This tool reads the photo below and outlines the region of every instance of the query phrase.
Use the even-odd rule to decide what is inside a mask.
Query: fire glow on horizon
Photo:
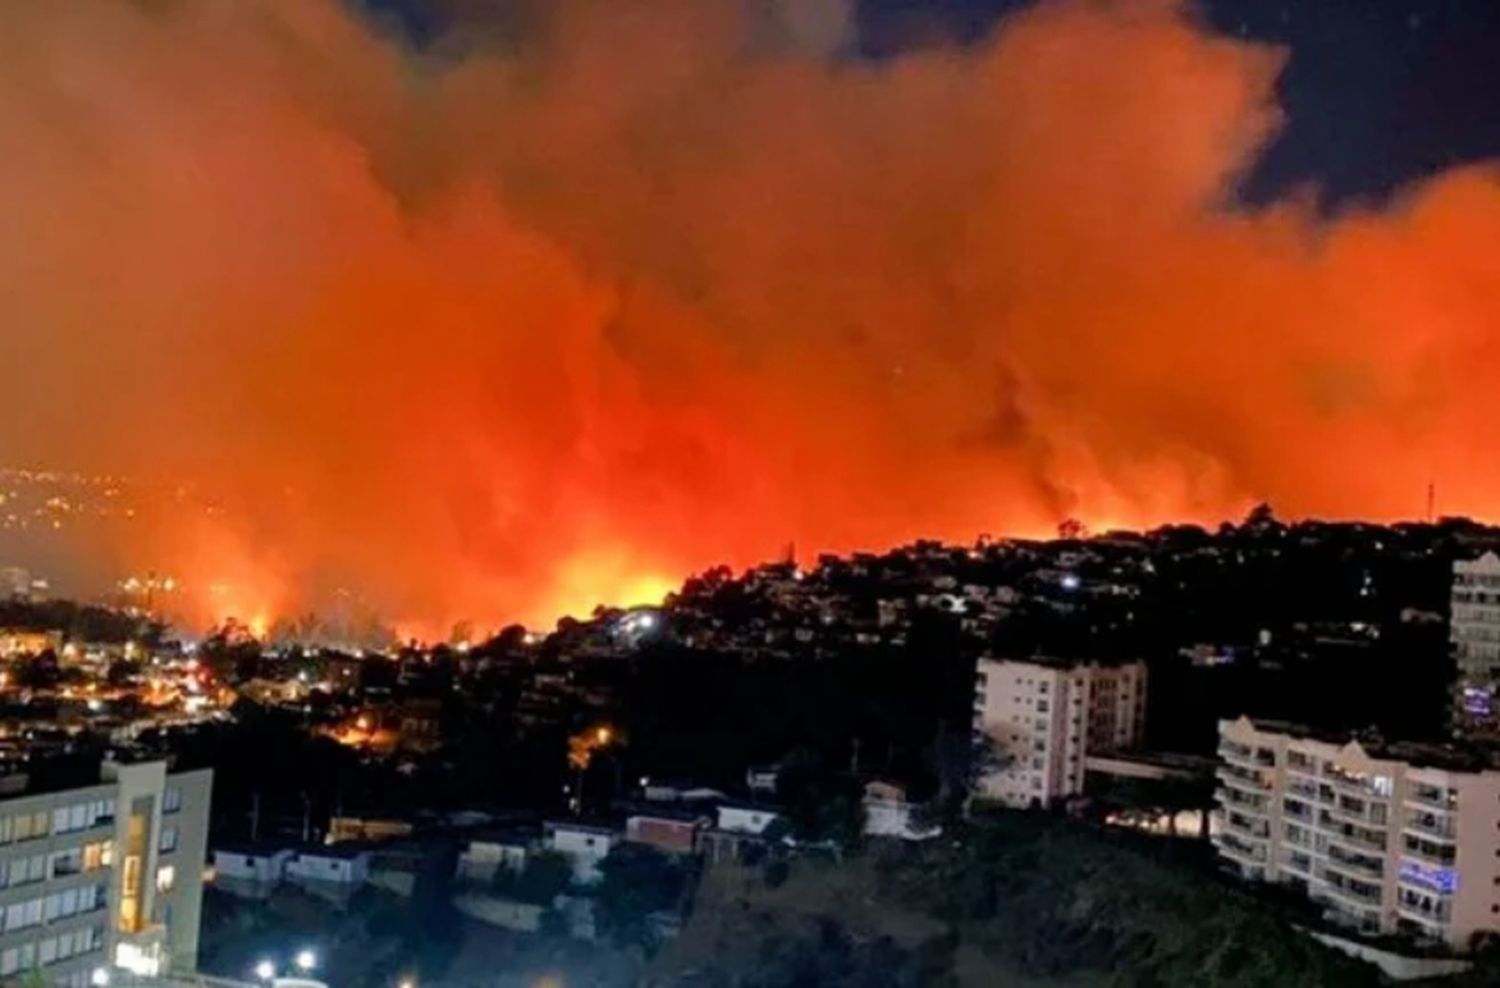
[[[401,625],[440,635],[457,620],[544,622],[603,603],[651,602],[693,570],[821,551],[884,547],[916,538],[1052,532],[1063,517],[1135,525],[1236,516],[1261,499],[1285,513],[1392,518],[1421,514],[1429,481],[1438,481],[1444,511],[1500,515],[1500,389],[1500,183],[1491,169],[1452,170],[1410,190],[1392,207],[1322,218],[1300,200],[1253,212],[1231,207],[1234,184],[1276,129],[1278,51],[1212,35],[1170,0],[1043,0],[970,48],[928,48],[873,65],[846,57],[851,6],[838,0],[558,0],[517,23],[472,25],[450,44],[418,52],[334,0],[227,4],[13,4],[0,9],[0,140],[5,141],[0,289],[8,303],[0,359],[10,368],[0,459],[194,478],[224,496],[225,511],[187,523],[138,526],[99,557],[130,571],[147,552],[191,587],[228,587],[206,610],[265,625],[352,586]]]

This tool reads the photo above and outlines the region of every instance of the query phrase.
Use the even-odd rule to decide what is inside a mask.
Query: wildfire
[[[1442,513],[1500,514],[1500,352],[1495,340],[1500,181],[1490,170],[1448,170],[1408,189],[1390,206],[1323,216],[1300,199],[1237,210],[1234,189],[1276,135],[1282,53],[1212,32],[1187,1],[1042,0],[1006,18],[992,36],[860,62],[858,39],[803,31],[774,12],[798,0],[569,2],[515,32],[475,29],[439,66],[337,0],[222,4],[116,4],[83,18],[66,3],[0,4],[0,56],[20,74],[0,85],[0,123],[10,139],[0,194],[0,280],[11,374],[0,444],[18,455],[188,479],[213,495],[131,515],[79,558],[129,560],[116,571],[174,573],[191,628],[234,615],[263,637],[276,619],[329,610],[345,586],[428,641],[517,620],[537,628],[603,604],[655,604],[684,576],[709,566],[889,546],[925,536],[970,543],[979,532],[1049,534],[1070,516],[1092,528],[1233,517],[1268,499],[1282,517],[1419,515],[1434,480]],[[91,538],[73,509],[57,540]]]

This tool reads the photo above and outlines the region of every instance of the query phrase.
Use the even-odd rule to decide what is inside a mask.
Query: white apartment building
[[[6,795],[0,795],[0,979],[10,981],[35,968],[45,982],[65,988],[85,988],[102,968],[121,967],[139,976],[194,968],[196,963],[211,771],[167,774],[165,762],[124,763],[104,761],[97,784],[51,792],[28,791],[25,776],[7,776]]]
[[[992,744],[996,764],[979,778],[978,795],[1014,807],[1041,806],[1083,791],[1086,758],[1091,754],[1127,749],[1139,743],[1144,731],[1147,670],[1143,662],[1112,663],[1078,662],[1036,658],[1024,660],[979,660],[974,705],[974,731]]]
[[[1284,883],[1302,890],[1334,920],[1370,933],[1403,932],[1465,948],[1475,933],[1500,930],[1500,772],[1472,753],[1451,747],[1318,738],[1294,727],[1243,718],[1220,722],[1220,757],[1214,842],[1221,859],[1244,879]]]
[[[1455,689],[1455,728],[1460,735],[1500,735],[1500,707],[1497,703],[1497,686],[1500,682],[1500,556],[1487,551],[1477,559],[1455,561],[1451,595],[1450,632],[1458,673]]]

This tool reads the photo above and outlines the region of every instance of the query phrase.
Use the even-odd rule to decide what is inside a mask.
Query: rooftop
[[[1010,663],[1028,665],[1060,670],[1071,670],[1093,666],[1109,668],[1118,668],[1136,664],[1142,660],[1134,658],[1091,656],[1086,658],[1033,655],[1031,656],[985,656],[979,660],[981,664],[986,663],[997,664]]]
[[[1427,768],[1445,771],[1475,773],[1500,769],[1500,746],[1471,741],[1443,743],[1387,740],[1376,731],[1340,732],[1313,729],[1305,725],[1281,721],[1246,718],[1257,731],[1282,734],[1295,738],[1341,746],[1356,742],[1366,754],[1375,759],[1403,762],[1417,768]]]

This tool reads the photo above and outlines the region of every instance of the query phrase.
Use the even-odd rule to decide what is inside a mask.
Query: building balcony
[[[1315,779],[1319,777],[1318,767],[1315,759],[1310,759],[1306,761],[1300,761],[1289,753],[1285,763],[1286,771],[1308,778]]]
[[[1343,903],[1354,907],[1358,911],[1380,907],[1383,899],[1382,888],[1371,884],[1356,886],[1347,883],[1336,873],[1330,874],[1326,870],[1315,876],[1316,891],[1339,903]]]
[[[1454,843],[1456,839],[1456,822],[1451,816],[1422,810],[1420,813],[1408,813],[1402,825],[1402,829],[1422,836],[1429,839],[1446,843]]]
[[[1306,878],[1313,874],[1313,860],[1309,854],[1300,852],[1284,853],[1279,864],[1281,868]]]
[[[1267,814],[1270,808],[1270,796],[1264,793],[1259,794],[1239,791],[1239,789],[1221,786],[1216,792],[1216,798],[1225,810],[1236,809],[1250,814],[1261,815]]]
[[[1227,839],[1231,835],[1219,835],[1214,838],[1215,849],[1221,855],[1249,868],[1263,869],[1267,866],[1268,858],[1265,847],[1254,847]]]
[[[1431,865],[1442,866],[1451,866],[1456,860],[1456,844],[1451,841],[1436,841],[1426,838],[1418,838],[1405,834],[1402,844],[1402,853],[1407,857],[1413,858]]]
[[[1414,787],[1406,793],[1404,801],[1407,805],[1424,809],[1451,813],[1457,809],[1457,800],[1456,795],[1430,788]]]
[[[1269,793],[1273,788],[1272,782],[1257,771],[1230,765],[1220,765],[1216,772],[1217,778],[1224,783],[1255,793]]]
[[[1264,818],[1254,819],[1247,819],[1241,812],[1219,814],[1219,822],[1224,829],[1256,841],[1267,841],[1270,837],[1270,825],[1268,820]]]
[[[1364,836],[1337,831],[1328,830],[1324,831],[1329,847],[1337,844],[1357,853],[1377,853],[1383,855],[1386,851],[1386,845],[1384,841]]]
[[[1451,903],[1446,900],[1435,901],[1429,906],[1414,902],[1408,902],[1402,897],[1398,895],[1396,907],[1397,912],[1404,917],[1426,924],[1443,925],[1451,922]]]
[[[1383,880],[1385,870],[1383,860],[1362,860],[1342,850],[1337,845],[1331,845],[1324,861],[1326,868],[1360,880],[1373,879],[1377,881]]]
[[[1320,805],[1321,811],[1333,819],[1368,828],[1383,831],[1388,828],[1389,813],[1380,808],[1382,813],[1376,814],[1377,807],[1367,806],[1362,810],[1355,810],[1335,803]]]
[[[1285,788],[1287,792],[1305,800],[1315,801],[1319,799],[1318,785],[1309,778],[1297,777],[1288,778]]]

